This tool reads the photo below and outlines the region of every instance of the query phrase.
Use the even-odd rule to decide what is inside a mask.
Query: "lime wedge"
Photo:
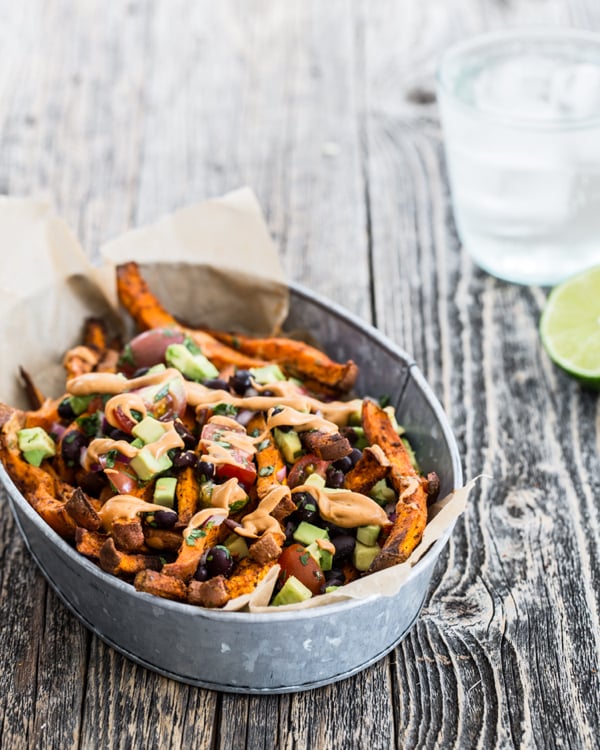
[[[543,311],[540,323],[540,333],[542,342],[551,359],[563,369],[589,386],[600,389],[600,265],[589,269],[563,282],[552,290]]]

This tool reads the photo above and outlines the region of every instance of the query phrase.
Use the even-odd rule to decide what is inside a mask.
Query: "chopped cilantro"
[[[143,418],[143,413],[135,409],[131,409],[130,412],[131,416],[138,422],[140,422]]]
[[[100,432],[101,424],[101,412],[96,412],[89,416],[79,417],[76,421],[84,433],[88,437],[95,437]]]
[[[155,403],[161,400],[167,396],[169,392],[170,381],[169,381],[155,394],[154,399],[153,399]]]
[[[270,439],[266,439],[257,444],[256,449],[257,447],[257,451],[261,451],[268,447],[270,443]]]
[[[259,428],[255,428],[250,432],[250,436],[253,437],[257,437],[261,434],[261,430]]]
[[[238,412],[237,408],[231,404],[227,403],[217,403],[213,408],[213,413],[217,415],[230,416],[236,416]]]
[[[305,566],[307,565],[311,557],[310,552],[306,552],[301,555],[300,555],[299,559],[302,565]]]
[[[378,400],[379,401],[379,405],[382,409],[389,405],[391,400],[389,395],[385,394],[381,396],[380,396]]]
[[[234,336],[231,340],[231,344],[232,348],[239,350],[240,348],[240,342],[238,338]]]
[[[160,560],[162,566],[163,566],[167,564],[167,561],[165,557],[163,556],[159,556],[159,560]]]
[[[246,498],[236,501],[229,506],[230,513],[234,513],[242,509],[247,504],[248,500],[247,496]]]
[[[118,450],[114,449],[108,452],[105,456],[105,468],[113,468],[117,459],[118,455]]]
[[[63,443],[69,444],[78,438],[79,433],[76,431],[71,431],[66,434],[63,439]]]
[[[218,445],[224,448],[229,449],[233,446],[229,442],[222,440],[215,440],[214,442]]]
[[[258,472],[261,477],[270,476],[274,471],[274,466],[270,465],[268,466],[262,467]]]
[[[194,529],[190,532],[189,532],[185,538],[186,544],[189,546],[194,546],[196,539],[205,537],[207,532],[202,529]]]

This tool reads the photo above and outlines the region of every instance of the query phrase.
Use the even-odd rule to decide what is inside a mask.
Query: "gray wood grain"
[[[449,414],[461,448],[466,476],[488,473],[493,479],[481,482],[440,563],[419,622],[392,655],[350,680],[303,694],[262,697],[220,694],[175,683],[135,666],[88,633],[48,589],[20,541],[3,498],[0,504],[0,686],[0,747],[253,748],[593,747],[598,745],[600,604],[600,408],[597,395],[584,391],[552,366],[538,344],[537,325],[546,292],[507,285],[476,270],[461,248],[452,219],[434,89],[438,51],[457,38],[480,30],[533,23],[568,24],[600,30],[600,8],[594,0],[500,0],[279,2],[265,0],[186,3],[182,0],[116,3],[51,1],[16,5],[3,0],[0,13],[0,191],[16,195],[46,195],[77,232],[92,259],[102,241],[175,208],[248,183],[257,192],[290,279],[307,284],[370,321],[413,354]]]

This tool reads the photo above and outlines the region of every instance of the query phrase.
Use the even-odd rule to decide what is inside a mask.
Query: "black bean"
[[[311,524],[318,525],[321,519],[316,502],[310,493],[304,492],[299,492],[292,496],[297,508],[291,515],[291,517],[294,521],[299,522],[304,521]]]
[[[221,545],[217,545],[209,549],[206,557],[205,566],[210,577],[221,575],[228,577],[234,568],[234,561],[227,547]]]
[[[353,466],[352,460],[349,454],[333,462],[333,466],[338,470],[344,473],[344,474],[348,472]]]
[[[75,430],[73,430],[66,433],[62,439],[61,454],[67,466],[74,466],[79,464],[82,449],[87,445],[86,437],[81,433]]]
[[[336,564],[350,559],[353,553],[356,541],[354,537],[348,534],[344,534],[335,537],[331,540],[336,550],[333,560]]]
[[[347,438],[351,445],[354,445],[358,441],[359,437],[358,433],[350,426],[346,426],[340,429],[340,433],[341,432],[343,436]]]
[[[339,526],[329,521],[322,520],[320,525],[328,531],[330,538],[342,535],[348,534],[348,529]]]
[[[75,419],[76,415],[73,409],[69,398],[64,398],[61,402],[58,407],[57,411],[59,416],[63,419],[70,422]]]
[[[112,429],[107,433],[112,440],[123,440],[127,442],[131,442],[133,440],[133,436],[119,429]]]
[[[206,581],[211,577],[205,565],[199,565],[194,575],[194,579],[198,581]]]
[[[297,525],[294,521],[288,520],[285,527],[285,534],[286,538],[285,543],[287,545],[294,543],[293,535],[296,530]]]
[[[203,385],[211,389],[218,390],[222,390],[229,391],[229,386],[226,381],[219,378],[213,378],[203,381]]]
[[[252,386],[250,371],[241,369],[229,378],[228,383],[231,389],[237,394],[243,396],[248,388]]]
[[[176,512],[168,509],[163,510],[158,510],[154,512],[154,519],[157,527],[164,529],[170,529],[174,527],[178,520],[178,516]]]
[[[333,568],[325,573],[326,582],[326,586],[340,586],[344,585],[345,581],[345,576],[343,570],[335,568]]]
[[[199,461],[196,465],[196,470],[199,476],[204,478],[207,481],[211,480],[214,476],[215,470],[214,464],[204,461]]]
[[[142,367],[135,370],[135,371],[131,377],[134,378],[140,377],[146,374],[150,368],[151,367]]]
[[[196,438],[194,436],[181,421],[175,419],[174,425],[175,429],[178,434],[182,439],[184,443],[184,448],[187,450],[191,450],[196,446],[197,442]]]
[[[326,474],[326,485],[331,488],[338,489],[342,488],[344,481],[345,476],[343,472],[330,465],[327,469]]]
[[[362,456],[362,452],[360,449],[354,448],[348,457],[351,460],[353,468]]]
[[[173,461],[173,465],[178,468],[192,467],[196,465],[198,461],[197,455],[193,451],[189,450],[187,451],[183,451],[179,453],[174,457]]]

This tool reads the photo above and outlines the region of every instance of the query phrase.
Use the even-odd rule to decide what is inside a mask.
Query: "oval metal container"
[[[132,586],[107,574],[76,552],[40,519],[0,466],[0,472],[18,526],[30,552],[46,578],[69,609],[102,640],[138,664],[181,682],[221,691],[259,694],[300,691],[321,686],[353,675],[383,657],[405,637],[422,606],[435,565],[452,529],[448,530],[414,568],[397,595],[391,597],[377,596],[303,610],[257,614],[202,609],[136,592]],[[360,366],[358,394],[389,395],[410,438],[423,471],[436,470],[441,480],[441,497],[462,484],[461,462],[447,418],[412,358],[368,325],[299,286],[291,286],[291,310],[285,328],[307,330],[337,359],[353,358]]]

